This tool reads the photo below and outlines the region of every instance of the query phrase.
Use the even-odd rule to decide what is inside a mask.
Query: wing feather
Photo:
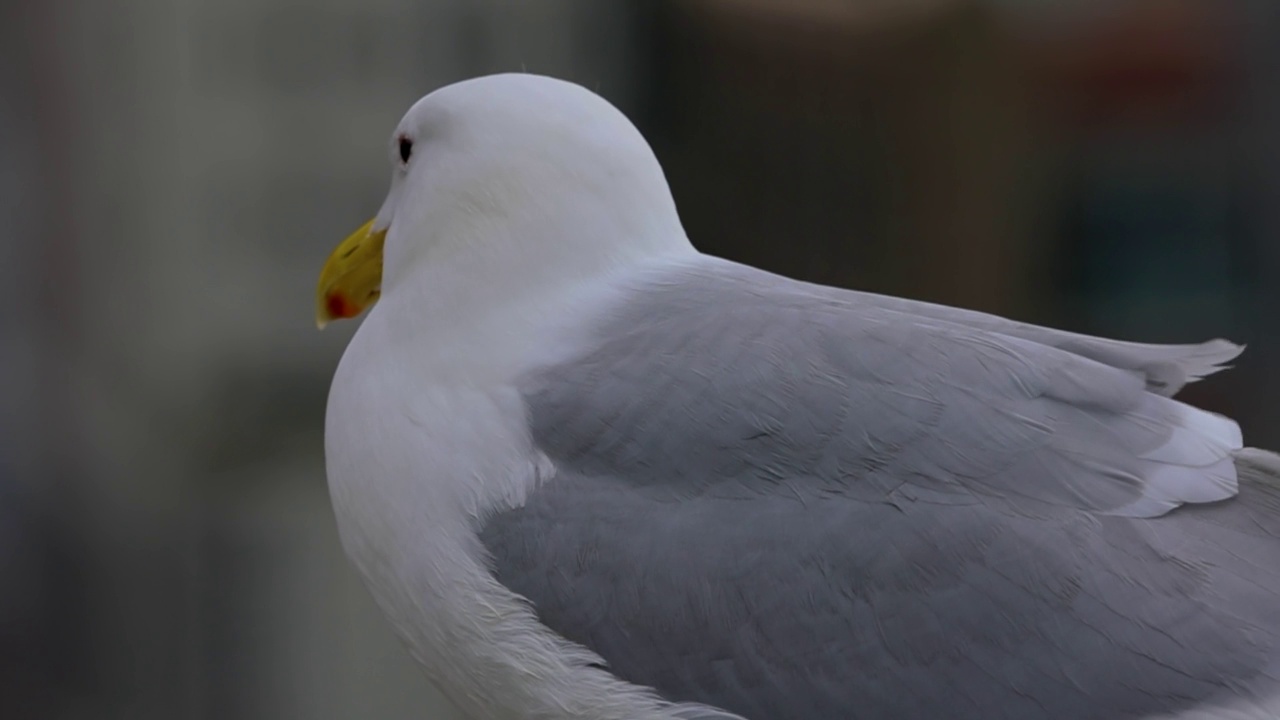
[[[811,287],[726,263],[642,287],[603,323],[587,354],[546,371],[529,390],[546,434],[537,440],[553,458],[619,467],[644,459],[666,469],[667,482],[739,477],[735,467],[768,465],[774,476],[818,468],[819,481],[855,482],[881,492],[905,482],[952,487],[958,493],[1144,516],[1159,515],[1185,502],[1210,502],[1230,497],[1237,489],[1231,454],[1243,447],[1237,424],[1152,391],[1150,377],[1133,371],[1146,356],[1126,356],[1120,367],[1056,346],[994,331],[995,321],[958,323],[932,316],[906,316],[901,307],[862,302],[866,295],[813,294]],[[714,458],[717,468],[669,467],[657,457]],[[1085,343],[1073,336],[1067,340],[1094,349],[1120,347]],[[723,451],[708,457],[705,447]]]
[[[1271,454],[1244,448],[1236,423],[1169,398],[1177,388],[1234,355],[1234,346],[1139,346],[1012,324],[1001,319],[807,286],[738,266],[710,261],[635,280],[626,301],[602,313],[575,357],[531,373],[523,385],[533,439],[557,471],[518,507],[497,509],[480,530],[498,580],[531,601],[543,623],[606,660],[612,672],[672,699],[722,709],[755,720],[979,718],[1133,720],[1280,687],[1280,571],[1280,462]],[[1214,503],[1242,491],[1250,502]]]

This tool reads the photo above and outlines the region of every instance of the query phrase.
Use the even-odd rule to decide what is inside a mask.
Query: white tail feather
[[[1242,451],[1243,438],[1238,424],[1230,419],[1171,399],[1153,398],[1153,402],[1165,406],[1159,409],[1167,412],[1172,411],[1174,422],[1171,435],[1162,445],[1142,455],[1144,462],[1141,475],[1145,482],[1140,497],[1118,510],[1117,514],[1133,517],[1157,517],[1183,504],[1216,502],[1233,497],[1238,493],[1238,478],[1235,462],[1238,453]]]

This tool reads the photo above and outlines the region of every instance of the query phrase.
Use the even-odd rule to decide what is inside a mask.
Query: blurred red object
[[[1026,52],[1042,80],[1041,89],[1055,101],[1057,108],[1078,122],[1168,119],[1215,119],[1228,108],[1242,63],[1236,55],[1234,4],[1213,0],[1134,0],[1103,5],[1072,18],[1057,14],[1043,19],[1029,36]],[[1033,13],[1028,19],[1037,24]]]

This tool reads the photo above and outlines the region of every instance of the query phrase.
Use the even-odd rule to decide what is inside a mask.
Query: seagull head
[[[646,141],[623,113],[595,93],[571,82],[530,74],[501,74],[477,78],[442,87],[419,100],[403,117],[389,139],[390,186],[385,202],[375,216],[338,245],[323,266],[317,290],[316,323],[323,328],[330,320],[355,317],[403,284],[422,286],[449,276],[492,287],[537,281],[558,282],[556,271],[597,272],[634,256],[688,246],[663,171]]]

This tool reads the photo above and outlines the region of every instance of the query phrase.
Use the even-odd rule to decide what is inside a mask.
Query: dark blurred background
[[[1280,3],[1269,0],[526,0],[0,0],[0,607],[0,718],[451,718],[391,635],[339,551],[322,468],[322,420],[329,379],[353,325],[313,329],[313,281],[330,248],[377,209],[388,182],[384,143],[405,108],[432,88],[481,73],[524,70],[571,78],[607,96],[634,119],[663,160],[690,236],[701,249],[808,279],[964,306],[1082,331],[1148,341],[1196,341],[1222,335],[1251,345],[1234,372],[1188,389],[1189,399],[1242,420],[1250,443],[1280,447],[1280,388],[1270,372],[1280,358],[1280,95]]]

